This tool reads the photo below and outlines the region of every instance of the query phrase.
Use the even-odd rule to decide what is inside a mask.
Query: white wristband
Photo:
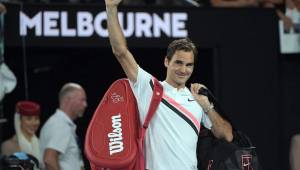
[[[211,103],[207,109],[204,109],[204,112],[207,113],[214,109],[214,105]]]

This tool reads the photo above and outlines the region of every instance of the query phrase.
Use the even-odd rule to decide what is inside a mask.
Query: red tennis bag
[[[145,133],[151,118],[160,102],[162,95],[162,87],[158,81],[154,78],[154,91],[148,113],[143,126],[140,126],[139,116],[135,97],[131,89],[128,79],[119,79],[113,83],[105,94],[93,115],[88,127],[85,140],[85,154],[90,163],[92,170],[145,170],[144,157],[144,150],[143,146]]]

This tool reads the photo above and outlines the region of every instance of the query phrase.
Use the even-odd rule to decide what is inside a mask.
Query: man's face
[[[185,87],[185,84],[189,78],[190,78],[194,68],[194,55],[192,51],[188,52],[180,50],[176,51],[170,61],[166,58],[164,63],[167,68],[167,74],[166,81],[171,85],[176,88],[181,88]]]
[[[72,107],[73,114],[75,114],[74,116],[78,117],[82,117],[87,106],[86,95],[85,91],[82,89],[77,89],[79,90],[75,90],[70,97],[71,97],[70,100]]]

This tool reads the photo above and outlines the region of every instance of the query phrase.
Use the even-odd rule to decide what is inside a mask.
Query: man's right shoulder
[[[138,70],[137,78],[137,82],[149,82],[152,78],[153,76],[148,72],[143,69],[144,68],[139,67]]]
[[[66,126],[67,127],[63,120],[58,118],[57,116],[53,115],[51,116],[50,116],[43,126],[42,129],[53,130],[63,130],[61,131],[65,130]]]

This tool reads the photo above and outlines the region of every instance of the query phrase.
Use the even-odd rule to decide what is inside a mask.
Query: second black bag
[[[197,149],[198,167],[199,170],[262,170],[256,153],[255,148],[252,144],[249,138],[240,131],[234,131],[234,140],[230,143],[224,140],[216,139],[210,131],[206,129],[202,129],[199,136]]]
[[[259,162],[255,147],[253,145],[249,137],[240,131],[236,130],[236,129],[232,122],[227,116],[216,99],[211,92],[207,89],[202,88],[199,93],[208,97],[209,101],[213,103],[217,112],[224,118],[232,124],[233,130],[233,142],[228,142],[224,140],[215,138],[211,131],[207,129],[201,129],[198,140],[197,147],[198,170],[262,170],[261,166]]]

